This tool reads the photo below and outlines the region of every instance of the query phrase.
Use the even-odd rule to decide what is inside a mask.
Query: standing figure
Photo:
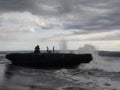
[[[38,44],[35,48],[35,49],[34,53],[37,54],[38,54],[40,53],[40,49]]]
[[[47,54],[49,51],[49,47],[47,45]]]
[[[53,45],[53,54],[55,51],[55,47]]]

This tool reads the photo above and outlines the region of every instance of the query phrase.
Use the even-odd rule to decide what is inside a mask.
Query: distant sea
[[[98,52],[91,55],[93,55],[93,62],[92,60],[89,64],[85,64],[79,65],[79,67],[75,69],[68,69],[64,68],[58,69],[40,69],[30,68],[19,66],[12,65],[10,61],[5,58],[5,54],[9,53],[13,53],[11,52],[0,52],[0,90],[120,90],[120,52],[101,51]],[[29,51],[25,51],[23,52],[27,52]]]

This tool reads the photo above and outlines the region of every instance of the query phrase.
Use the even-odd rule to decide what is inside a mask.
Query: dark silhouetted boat
[[[47,48],[47,53],[40,53],[39,46],[38,44],[35,48],[35,49],[34,53],[17,53],[7,54],[6,57],[8,59],[12,62],[12,64],[25,66],[38,67],[64,67],[62,68],[67,67],[75,67],[82,63],[89,63],[92,59],[92,55],[90,54],[80,54],[64,53],[55,53],[54,50],[54,46],[53,48],[53,52],[52,54],[48,47]]]
[[[64,54],[50,53],[52,54],[46,53],[37,54],[31,53],[25,53],[27,54],[21,53],[15,53],[11,54],[7,54],[6,57],[8,59],[12,62],[12,64],[25,66],[40,67],[72,67],[77,66],[82,63],[89,63],[92,59],[92,55],[90,54]]]

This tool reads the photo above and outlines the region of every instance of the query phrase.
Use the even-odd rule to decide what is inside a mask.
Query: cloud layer
[[[0,37],[3,38],[7,36],[7,33],[11,32],[12,33],[14,37],[14,32],[34,32],[40,30],[51,30],[53,32],[52,30],[54,29],[62,30],[71,32],[73,37],[78,39],[82,37],[86,37],[84,35],[90,34],[91,36],[91,33],[96,35],[96,33],[101,33],[101,35],[97,35],[100,37],[97,39],[109,39],[107,40],[113,39],[117,40],[119,39],[119,35],[116,33],[113,35],[111,35],[111,32],[119,32],[120,26],[120,0],[0,0],[0,33],[1,31]],[[62,35],[67,37],[68,35],[62,33]],[[107,33],[107,37],[104,37],[105,36],[104,33]],[[90,39],[93,40],[93,38],[88,38],[90,41]],[[81,37],[79,37],[77,36],[81,36]],[[102,35],[103,32],[103,36]]]
[[[50,0],[52,1],[46,0],[21,0],[0,0],[0,11],[1,13],[6,12],[26,12],[24,11],[30,12],[37,15],[45,17],[45,16],[52,17],[58,17],[62,19],[60,20],[65,20],[64,27],[66,29],[77,29],[94,30],[108,29],[120,28],[119,24],[120,22],[119,17],[120,19],[120,1],[118,0],[81,0]]]

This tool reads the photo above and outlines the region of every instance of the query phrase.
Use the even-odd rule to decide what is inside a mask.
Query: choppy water
[[[74,69],[41,69],[29,68],[11,65],[4,57],[5,56],[4,54],[0,54],[0,90],[120,90],[120,57],[107,57],[94,56],[94,60],[90,63],[85,65],[80,65],[78,68]]]

